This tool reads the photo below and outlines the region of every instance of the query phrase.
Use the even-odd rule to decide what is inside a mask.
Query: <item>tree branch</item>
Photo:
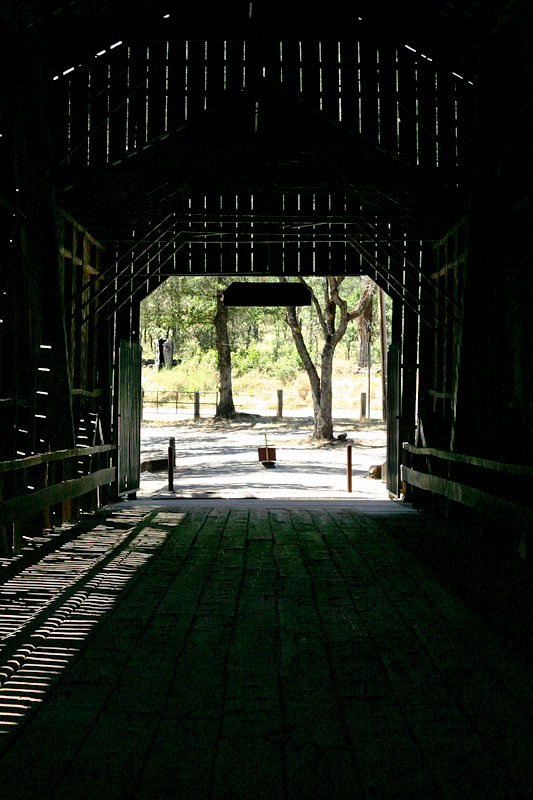
[[[363,287],[359,301],[354,310],[348,313],[348,322],[361,315],[372,301],[373,296],[377,289],[377,285],[369,278],[367,278]]]
[[[322,310],[318,300],[311,286],[307,283],[303,277],[299,277],[299,281],[308,288],[311,294],[311,299],[318,317],[319,321],[324,337],[328,336],[327,335],[327,327],[325,318]]]
[[[316,396],[320,397],[320,379],[315,366],[308,351],[297,319],[295,306],[287,307],[287,321],[291,330],[298,353],[305,368],[308,374],[312,389]]]

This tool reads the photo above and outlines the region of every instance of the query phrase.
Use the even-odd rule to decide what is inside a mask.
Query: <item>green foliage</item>
[[[160,337],[174,339],[174,357],[182,362],[179,367],[168,372],[172,389],[203,390],[210,380],[209,389],[217,384],[214,319],[216,308],[216,291],[228,285],[231,279],[214,276],[183,276],[170,277],[141,304],[141,335],[145,358],[153,358],[153,340]],[[288,384],[302,369],[285,316],[285,308],[230,308],[228,325],[234,377],[238,377],[254,371],[278,380],[282,384]],[[322,348],[322,334],[315,310],[312,306],[302,308],[298,316],[312,358],[316,361]],[[358,347],[357,323],[352,322],[337,349],[338,357],[356,363]],[[361,292],[361,277],[349,275],[342,284],[342,294],[351,308],[356,304]],[[374,296],[374,306],[372,340],[372,362],[375,367],[380,361],[378,298]],[[324,278],[308,278],[320,302],[323,297]],[[391,303],[387,297],[387,318],[390,329]]]

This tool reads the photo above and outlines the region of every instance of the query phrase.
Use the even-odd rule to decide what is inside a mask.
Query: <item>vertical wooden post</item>
[[[172,447],[168,447],[168,491],[174,491],[174,451]]]
[[[175,437],[170,437],[169,442],[169,449],[171,449],[173,454],[173,464],[175,467]]]
[[[43,486],[46,487],[54,484],[54,470],[55,464],[51,463],[44,464]],[[52,527],[52,515],[50,507],[43,508],[43,518],[42,520],[44,529],[48,529]]]
[[[200,417],[200,392],[196,391],[194,393],[194,419],[199,421]]]
[[[370,339],[371,333],[369,330],[369,336],[367,348],[368,381],[367,407],[367,417],[370,418],[371,396],[371,337]]]
[[[360,419],[366,419],[367,412],[366,409],[366,393],[362,392],[360,396]]]
[[[25,468],[21,470],[17,470],[14,474],[13,489],[13,497],[21,497],[27,494],[27,472]],[[20,554],[22,548],[23,534],[23,520],[18,520],[13,523],[13,537],[12,539],[13,555],[17,555]]]
[[[283,389],[278,389],[277,392],[277,399],[278,403],[277,408],[277,416],[280,420],[283,416]]]
[[[347,445],[346,449],[347,457],[347,492],[352,493],[352,445]]]
[[[12,547],[12,541],[9,535],[10,531],[10,526],[0,525],[0,555],[11,555]],[[2,475],[0,475],[0,504],[4,499],[4,480]]]
[[[385,294],[383,290],[379,289],[378,297],[380,326],[380,342],[381,362],[382,384],[382,410],[383,420],[386,421],[387,417],[387,336],[386,319]]]

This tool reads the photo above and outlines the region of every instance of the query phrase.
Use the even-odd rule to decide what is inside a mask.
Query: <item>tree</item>
[[[327,276],[322,279],[323,300],[321,304],[311,283],[300,276],[300,281],[310,289],[313,306],[317,315],[322,335],[322,346],[320,354],[320,374],[311,357],[302,332],[302,325],[295,307],[287,307],[287,320],[300,358],[309,378],[314,412],[314,423],[313,438],[320,440],[331,440],[333,436],[332,405],[332,389],[333,361],[335,349],[345,334],[350,322],[360,316],[371,303],[376,287],[372,281],[368,281],[364,284],[359,298],[352,310],[348,310],[348,301],[340,296],[339,290],[346,276]],[[286,277],[279,277],[280,282],[287,282]]]
[[[232,392],[232,373],[231,352],[228,333],[228,309],[224,306],[223,297],[223,289],[217,285],[216,296],[216,312],[214,320],[216,335],[216,346],[218,359],[219,381],[219,400],[216,411],[215,418],[232,419],[236,414]]]
[[[371,301],[357,318],[358,338],[358,368],[364,368],[368,367],[368,360],[369,348],[371,337],[373,318],[373,305]],[[368,283],[372,283],[371,279],[367,277],[364,282],[363,291]]]

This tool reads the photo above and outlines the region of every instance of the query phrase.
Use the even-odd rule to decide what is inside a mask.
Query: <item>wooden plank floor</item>
[[[365,514],[352,508],[286,507],[253,508],[194,506],[111,512],[99,530],[0,587],[0,617],[10,618],[0,652],[0,766],[2,800],[89,798],[195,799],[410,798],[533,798],[533,668],[505,650],[497,635],[440,585],[431,572],[386,535],[386,520],[407,526],[422,518],[390,504]]]

